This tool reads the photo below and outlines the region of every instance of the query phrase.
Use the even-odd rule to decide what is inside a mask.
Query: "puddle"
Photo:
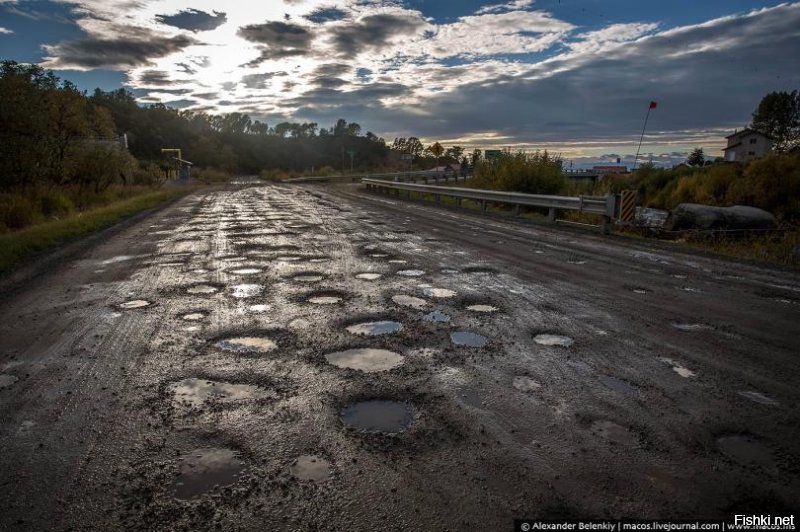
[[[116,256],[101,262],[102,265],[108,265],[131,260],[138,257],[134,256],[123,255],[119,256]]]
[[[637,438],[626,428],[614,422],[606,420],[600,420],[592,423],[591,428],[592,432],[601,438],[613,443],[632,446],[637,444]]]
[[[265,353],[273,350],[278,347],[275,341],[265,337],[234,337],[217,342],[217,346],[227,351],[242,353]]]
[[[235,483],[245,468],[244,463],[239,460],[235,451],[229,449],[208,448],[196,450],[181,457],[178,478],[174,481],[171,492],[176,499],[189,499],[199,496],[212,490],[217,486],[225,486]]]
[[[308,260],[309,263],[323,263],[331,261],[332,260],[328,257],[316,257]]]
[[[541,385],[540,383],[526,376],[515,376],[512,382],[513,387],[520,391],[525,392],[532,392],[540,389]]]
[[[12,385],[18,381],[18,379],[16,376],[5,374],[0,374],[0,388],[4,388]]]
[[[575,341],[571,338],[566,336],[551,334],[539,334],[534,337],[534,341],[538,344],[547,346],[570,347]]]
[[[189,378],[169,385],[169,389],[173,394],[173,404],[176,408],[185,407],[198,407],[209,401],[224,403],[250,399],[258,392],[258,388],[252,385],[227,383],[193,378]]]
[[[387,261],[390,264],[406,264],[407,262],[407,260],[401,259],[391,259]]]
[[[427,301],[417,297],[399,294],[392,296],[392,301],[397,304],[403,306],[419,309],[423,308],[427,305]]]
[[[271,305],[267,304],[253,304],[255,305],[250,305],[249,309],[254,312],[265,312],[271,309]]]
[[[631,292],[642,295],[647,294],[647,291],[643,289],[639,288],[635,288],[631,290],[633,291]]]
[[[751,391],[738,391],[739,395],[749,400],[760,404],[769,405],[779,405],[778,401],[775,400],[759,392]]]
[[[254,297],[258,295],[262,292],[263,288],[261,285],[255,284],[241,284],[232,286],[232,297],[239,298],[247,298]]]
[[[323,482],[329,480],[331,475],[331,467],[329,462],[323,458],[312,455],[304,455],[297,458],[290,468],[292,476],[301,481],[314,482]]]
[[[392,351],[382,349],[368,348],[360,348],[336,352],[327,354],[325,357],[329,364],[342,368],[348,368],[370,373],[390,370],[400,365],[404,362],[403,356]]]
[[[703,330],[710,330],[714,328],[710,325],[697,323],[672,323],[673,327],[679,330],[687,332]]]
[[[455,296],[456,292],[452,290],[448,289],[440,288],[427,287],[423,289],[423,293],[429,297],[442,298],[450,298]]]
[[[421,276],[425,274],[425,270],[411,269],[407,269],[405,270],[401,270],[397,271],[397,274],[402,276],[411,277],[417,277]]]
[[[384,253],[373,253],[368,255],[370,256],[368,257],[375,258],[385,258],[389,256],[388,254]]]
[[[199,285],[193,286],[187,289],[187,293],[192,294],[211,294],[216,293],[219,289],[216,287],[208,285],[203,285]]]
[[[474,304],[476,305],[471,305],[467,307],[467,311],[468,310],[476,312],[489,313],[495,312],[499,310],[497,307],[491,305],[485,304]]]
[[[118,305],[119,308],[124,309],[137,309],[147,307],[150,305],[150,302],[143,300],[134,300],[125,302]]]
[[[298,274],[291,277],[291,280],[294,282],[309,283],[322,281],[324,277],[322,275],[314,273],[305,273],[301,274]]]
[[[359,335],[374,336],[399,332],[403,328],[401,322],[391,321],[386,321],[366,322],[349,326],[346,328],[350,333]]]
[[[774,460],[771,451],[764,445],[749,436],[739,435],[719,437],[717,443],[718,447],[726,456],[743,465],[757,465],[765,467],[770,467],[774,466]]]
[[[442,322],[442,323],[450,321],[450,316],[444,313],[437,310],[435,310],[423,316],[423,321],[434,322]]]
[[[291,262],[300,261],[303,257],[296,255],[283,255],[277,257],[276,260],[282,262]]]
[[[229,274],[230,273],[237,275],[253,275],[258,274],[263,272],[263,270],[259,268],[239,268],[237,269],[229,270]]]
[[[190,321],[198,321],[202,320],[207,316],[203,313],[197,312],[196,313],[192,313],[186,314],[181,317],[183,320]]]
[[[336,296],[315,296],[306,300],[310,303],[320,305],[329,305],[341,303],[344,298]]]
[[[400,433],[409,427],[414,420],[414,412],[411,406],[404,402],[385,400],[369,400],[351,404],[343,408],[340,416],[345,426],[364,432]]]
[[[484,347],[488,341],[484,336],[476,333],[465,331],[457,331],[450,334],[451,341],[456,345],[459,345],[471,347]]]
[[[378,273],[369,272],[365,272],[363,273],[359,273],[354,276],[358,279],[371,281],[379,279],[382,275]]]
[[[638,390],[637,388],[624,380],[613,376],[605,375],[601,375],[599,378],[602,383],[608,388],[626,395],[636,395]]]
[[[693,371],[683,366],[671,359],[667,358],[660,358],[661,361],[666,363],[670,365],[672,370],[679,374],[681,376],[685,378],[691,378],[696,377],[696,373]]]

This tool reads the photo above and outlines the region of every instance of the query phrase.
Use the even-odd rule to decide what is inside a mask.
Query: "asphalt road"
[[[307,186],[264,186],[198,193],[86,246],[4,295],[0,308],[0,530],[122,529],[327,530],[511,530],[514,517],[729,518],[734,512],[785,513],[800,509],[800,418],[799,411],[800,281],[798,274],[680,251],[669,246],[563,228],[524,224],[337,189]]]

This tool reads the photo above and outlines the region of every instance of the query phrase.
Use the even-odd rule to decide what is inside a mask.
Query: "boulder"
[[[705,205],[684,203],[679,205],[669,213],[664,228],[668,231],[693,230],[763,230],[772,228],[775,224],[775,217],[768,212],[758,208],[746,206],[718,207]]]

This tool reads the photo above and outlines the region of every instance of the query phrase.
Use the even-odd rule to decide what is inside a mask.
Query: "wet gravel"
[[[0,309],[0,490],[0,529],[329,530],[511,530],[514,517],[727,517],[735,510],[779,513],[800,499],[800,422],[796,381],[800,305],[790,305],[800,291],[797,275],[567,230],[523,225],[325,188],[262,186],[200,192],[114,233],[14,294]]]

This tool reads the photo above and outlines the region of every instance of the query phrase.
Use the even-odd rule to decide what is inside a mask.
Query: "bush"
[[[514,154],[505,154],[497,160],[491,161],[485,160],[478,163],[474,171],[474,179],[470,182],[473,187],[536,194],[558,194],[565,186],[565,181],[562,175],[562,162],[559,156],[553,157],[545,151],[535,153],[531,155],[521,152]]]
[[[4,231],[20,229],[44,220],[36,202],[29,197],[14,193],[0,194],[0,226]]]
[[[224,171],[212,168],[207,168],[205,169],[198,169],[193,172],[194,177],[200,181],[206,184],[227,182],[232,179],[232,175]]]
[[[48,190],[41,193],[39,197],[40,211],[45,218],[60,218],[71,213],[75,210],[75,206],[71,199],[61,192],[56,190]]]

